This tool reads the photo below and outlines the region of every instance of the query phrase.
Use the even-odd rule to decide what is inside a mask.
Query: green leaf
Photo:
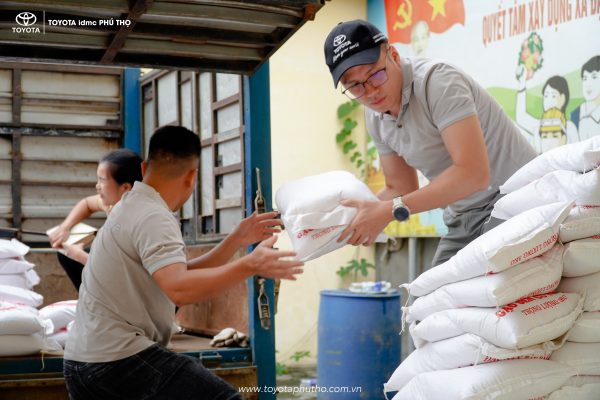
[[[310,352],[308,351],[297,351],[289,358],[297,362],[301,359],[310,356]]]
[[[289,372],[288,368],[285,364],[277,362],[276,365],[276,374],[279,375],[284,375],[289,374]]]
[[[350,140],[343,144],[343,152],[344,154],[348,154],[349,152],[357,147],[357,145],[354,141]]]
[[[360,159],[356,161],[356,167],[359,168],[364,164],[364,161],[361,159]]]
[[[355,162],[356,160],[357,159],[363,155],[359,152],[357,151],[355,152],[354,152],[350,160],[352,161],[350,162]]]
[[[343,142],[351,133],[351,132],[345,129],[342,129],[336,136],[336,142],[339,143]]]
[[[337,115],[339,119],[341,119],[345,117],[353,111],[353,110],[357,107],[353,106],[352,102],[346,102],[339,106],[337,110]]]
[[[346,118],[344,122],[344,129],[350,131],[352,131],[358,124],[356,121],[349,118]]]

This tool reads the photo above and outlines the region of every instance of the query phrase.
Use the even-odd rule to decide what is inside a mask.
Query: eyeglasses
[[[342,93],[351,99],[357,99],[363,96],[366,92],[366,88],[365,84],[369,83],[368,84],[374,88],[380,87],[388,81],[388,76],[386,71],[387,65],[387,55],[386,58],[386,67],[382,68],[371,75],[364,81],[356,84],[342,91]]]

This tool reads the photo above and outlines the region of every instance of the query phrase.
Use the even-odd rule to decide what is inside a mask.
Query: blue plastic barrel
[[[318,325],[318,342],[317,371],[318,399],[323,400],[333,399],[337,400],[348,399],[384,399],[383,386],[400,363],[401,353],[401,338],[399,334],[401,327],[401,317],[400,294],[396,291],[380,294],[368,294],[356,293],[345,290],[321,290]]]

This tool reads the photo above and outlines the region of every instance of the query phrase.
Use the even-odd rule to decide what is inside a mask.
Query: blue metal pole
[[[253,210],[253,200],[256,193],[256,179],[255,168],[260,168],[262,189],[266,210],[272,210],[271,164],[270,102],[269,83],[269,65],[267,61],[252,77],[244,77],[244,116],[245,134],[244,138],[245,152],[245,192],[246,214],[250,215]],[[258,384],[263,390],[259,395],[260,399],[276,399],[274,391],[276,386],[275,345],[274,294],[274,282],[270,279],[266,280],[265,287],[269,302],[270,310],[271,325],[269,330],[263,329],[261,325],[257,303],[258,289],[254,278],[248,278],[249,330],[254,362],[257,366],[258,374]]]
[[[124,136],[123,147],[131,150],[139,154],[143,157],[141,153],[141,97],[139,81],[141,72],[139,68],[125,68],[123,75],[123,114]]]

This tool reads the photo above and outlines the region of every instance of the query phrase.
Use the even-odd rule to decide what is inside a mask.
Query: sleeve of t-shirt
[[[167,213],[152,213],[152,215],[148,215],[144,222],[140,224],[133,234],[135,235],[134,242],[136,245],[142,263],[144,267],[151,275],[159,269],[172,264],[180,262],[186,263],[185,246],[181,234],[178,223],[173,216]]]
[[[452,66],[445,64],[439,64],[431,73],[427,82],[427,101],[433,122],[437,127],[440,133],[449,126],[467,117],[477,114],[473,93],[469,84],[464,76]]]

